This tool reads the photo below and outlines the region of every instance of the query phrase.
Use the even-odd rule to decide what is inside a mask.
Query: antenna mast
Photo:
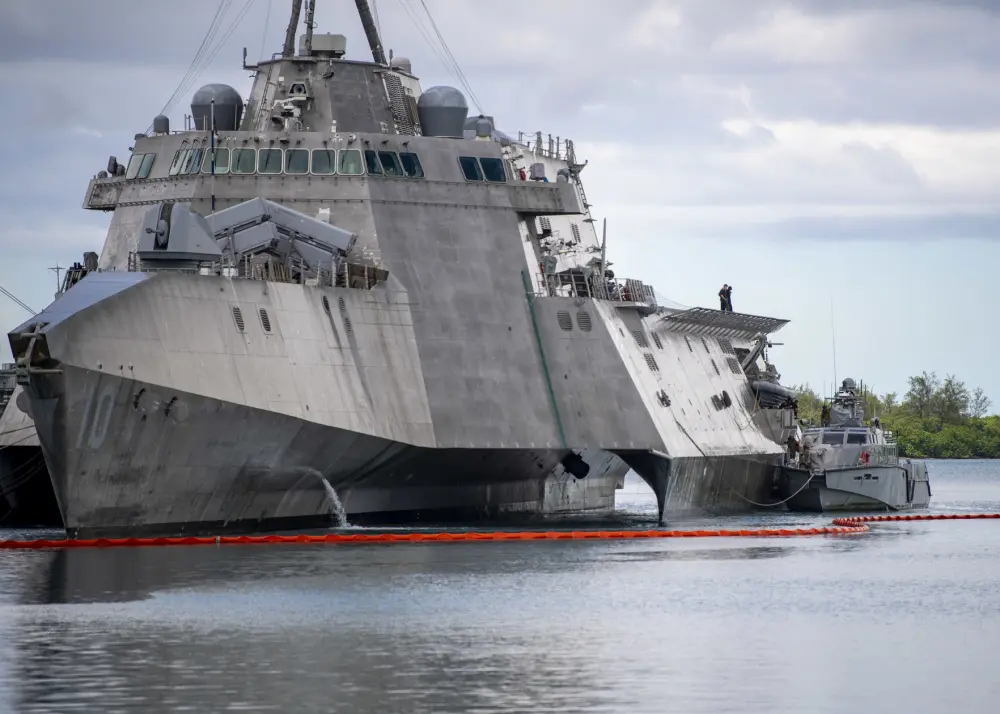
[[[281,56],[286,58],[294,56],[294,47],[296,31],[301,13],[302,0],[292,0],[292,11],[288,26],[286,30],[286,34]]]
[[[314,23],[315,0],[306,0],[305,23],[306,28],[303,51],[306,56],[311,56],[312,52],[312,47]]]
[[[367,0],[356,0],[357,9],[375,62],[381,65],[387,65],[386,57],[383,50],[379,34],[369,5]]]

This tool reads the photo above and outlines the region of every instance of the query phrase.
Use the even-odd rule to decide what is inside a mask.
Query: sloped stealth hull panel
[[[211,532],[306,527],[330,524],[330,508],[320,475],[338,491],[349,517],[356,514],[419,513],[493,516],[506,512],[545,512],[547,479],[565,453],[558,450],[424,449],[263,410],[219,401],[89,370],[65,366],[63,374],[32,383],[38,409],[38,433],[53,470],[52,479],[67,530],[75,536],[127,533]],[[594,509],[613,508],[614,468],[608,454],[594,456],[598,465],[605,462],[607,493],[590,494]]]
[[[781,496],[776,495],[778,467],[774,460],[766,455],[730,456],[712,456],[665,458],[651,453],[621,452],[620,456],[653,490],[657,498],[661,522],[667,522],[670,518],[743,513],[764,507],[778,507]]]

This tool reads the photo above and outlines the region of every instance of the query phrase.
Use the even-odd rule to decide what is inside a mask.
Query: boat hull
[[[898,466],[884,466],[830,470],[813,476],[807,471],[795,468],[781,467],[781,480],[783,498],[787,499],[787,508],[792,511],[809,512],[855,512],[879,510],[905,510],[928,507],[931,495],[929,482],[924,469],[917,469],[915,473],[910,464]]]
[[[779,505],[777,486],[778,464],[775,456],[749,454],[742,455],[675,457],[671,458],[655,454],[622,452],[621,456],[653,490],[657,498],[661,523],[666,523],[675,518],[739,514]]]
[[[554,449],[442,449],[424,448],[315,423],[284,414],[170,390],[105,373],[68,367],[61,374],[34,384],[34,417],[64,525],[72,537],[193,533],[244,532],[329,526],[335,523],[323,479],[335,489],[348,517],[363,522],[492,518],[511,513],[607,512],[613,509],[615,488],[623,479],[628,467],[612,453],[596,451],[581,454],[593,473],[580,480],[561,467],[567,451]]]

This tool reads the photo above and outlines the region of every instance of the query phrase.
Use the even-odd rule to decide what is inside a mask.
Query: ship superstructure
[[[195,93],[189,125],[176,132],[162,115],[136,140],[128,163],[112,160],[87,188],[85,208],[114,212],[103,252],[49,308],[10,333],[23,409],[33,419],[63,520],[71,534],[200,531],[293,527],[325,522],[329,508],[323,479],[335,488],[351,517],[422,517],[613,508],[614,487],[631,466],[655,489],[662,515],[694,509],[734,510],[766,500],[782,448],[761,426],[763,406],[746,377],[757,345],[786,321],[709,310],[665,308],[647,283],[613,276],[579,176],[583,169],[571,141],[498,131],[491,116],[469,116],[464,94],[444,85],[423,90],[407,59],[387,60],[364,0],[357,1],[373,60],[348,60],[344,36],[313,33],[309,22],[297,53],[291,47],[301,2],[295,2],[283,54],[258,64],[248,101],[226,85],[208,85]]]

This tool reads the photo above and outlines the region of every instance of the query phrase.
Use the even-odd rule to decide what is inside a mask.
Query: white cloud
[[[868,18],[861,14],[833,17],[810,16],[791,6],[785,6],[766,12],[766,19],[757,26],[723,35],[713,42],[711,47],[714,52],[757,55],[777,61],[805,64],[841,62],[850,60],[861,44],[865,42],[870,29]]]

